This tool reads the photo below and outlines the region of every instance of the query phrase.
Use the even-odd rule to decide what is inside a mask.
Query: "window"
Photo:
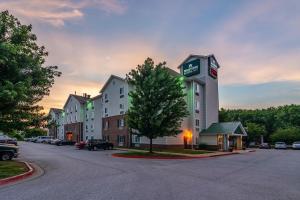
[[[91,129],[93,130],[94,129],[94,125],[92,123],[91,125]]]
[[[120,111],[120,114],[124,114],[124,111]]]
[[[118,136],[120,135],[117,136],[118,138],[117,137],[118,143],[124,143],[125,141],[125,136]]]
[[[108,108],[106,108],[104,109],[105,117],[109,116],[108,115]]]
[[[77,115],[75,115],[75,122],[77,122]]]
[[[86,121],[88,121],[88,117],[89,119],[88,114],[88,113],[86,113]]]
[[[94,117],[94,112],[91,112],[91,118],[93,121]]]
[[[119,93],[120,91],[120,98],[123,98],[124,96],[124,87],[121,87]]]
[[[124,109],[124,105],[122,104],[120,104],[120,109]]]
[[[197,83],[195,83],[195,94],[198,95],[199,95],[200,91],[200,85]]]
[[[104,128],[105,130],[109,129],[109,121],[105,121],[105,125]]]
[[[77,105],[75,105],[75,112],[77,112]]]
[[[108,102],[108,94],[107,93],[104,95],[105,103]]]
[[[200,125],[200,123],[199,119],[196,119],[195,121],[195,125],[198,126]]]
[[[86,140],[88,140],[88,136],[86,136]]]
[[[124,127],[125,123],[124,124],[124,119],[120,119],[120,126],[123,127]]]
[[[88,125],[86,125],[86,130],[88,130]]]
[[[140,136],[137,135],[133,135],[133,143],[140,143]]]
[[[195,107],[196,113],[199,113],[200,107],[200,102],[197,100],[195,100]]]

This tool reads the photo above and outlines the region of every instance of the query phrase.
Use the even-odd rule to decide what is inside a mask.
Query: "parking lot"
[[[20,159],[24,159],[39,165],[44,171],[43,175],[35,179],[11,186],[0,188],[0,194],[1,200],[27,200],[56,199],[73,200],[114,199],[118,200],[123,199],[149,200],[160,199],[165,200],[188,199],[194,200],[204,199],[217,200],[231,199],[240,200],[244,199],[259,200],[276,199],[280,200],[289,199],[300,200],[300,151],[290,150],[261,150],[251,153],[214,158],[183,160],[155,160],[115,158],[110,154],[117,151],[95,151],[77,150],[71,146],[57,146],[44,144],[26,143],[20,143],[21,155]]]

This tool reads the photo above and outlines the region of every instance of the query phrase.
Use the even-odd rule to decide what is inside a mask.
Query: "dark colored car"
[[[73,145],[76,143],[73,141],[60,140],[58,139],[54,144],[58,146],[65,145]]]
[[[263,143],[258,147],[261,149],[270,149],[271,147],[269,143]]]
[[[18,155],[18,147],[14,145],[8,144],[0,144],[0,160],[6,161],[7,160],[11,160],[12,158],[16,158]]]
[[[0,135],[0,143],[5,144],[11,144],[18,145],[17,142],[18,141],[14,138],[10,138],[9,136],[4,135]]]
[[[113,149],[113,144],[106,141],[104,140],[92,139],[90,140],[89,140],[86,142],[88,150],[91,150],[89,151],[94,150],[101,149],[106,150]]]
[[[84,149],[86,145],[86,142],[82,141],[80,142],[75,144],[76,148],[79,149]]]

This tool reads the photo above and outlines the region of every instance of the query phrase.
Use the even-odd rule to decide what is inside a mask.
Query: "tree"
[[[151,58],[147,58],[142,65],[139,65],[128,74],[126,76],[128,82],[134,89],[129,93],[131,106],[130,107],[127,114],[127,123],[132,133],[149,138],[150,142],[150,153],[152,153],[152,140],[158,137],[169,136],[175,136],[181,132],[180,128],[182,119],[188,114],[187,107],[184,97],[186,96],[183,91],[184,87],[180,77],[176,77],[171,75],[166,67],[166,63],[165,62],[154,65],[154,62]]]
[[[248,122],[250,123],[246,123],[248,138],[247,138],[249,142],[254,142],[252,141],[259,142],[260,140],[261,135],[265,136],[266,135],[266,131],[265,126],[260,124],[254,123]]]
[[[49,95],[50,89],[54,83],[54,78],[62,74],[57,70],[57,66],[43,66],[48,53],[43,46],[39,46],[36,44],[37,36],[31,33],[32,27],[31,25],[22,25],[18,19],[11,15],[10,15],[8,11],[0,12],[0,129],[4,131],[22,130],[28,127],[38,127],[45,117],[40,112],[43,108],[37,104],[45,95]]]
[[[291,144],[296,141],[300,141],[300,128],[294,127],[289,127],[285,128],[279,128],[275,133],[271,135],[271,139],[273,143],[281,141],[288,143],[286,144]]]

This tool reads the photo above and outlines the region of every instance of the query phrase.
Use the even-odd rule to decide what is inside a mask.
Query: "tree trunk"
[[[153,153],[152,148],[152,138],[150,138],[150,145],[149,152],[152,153]]]

